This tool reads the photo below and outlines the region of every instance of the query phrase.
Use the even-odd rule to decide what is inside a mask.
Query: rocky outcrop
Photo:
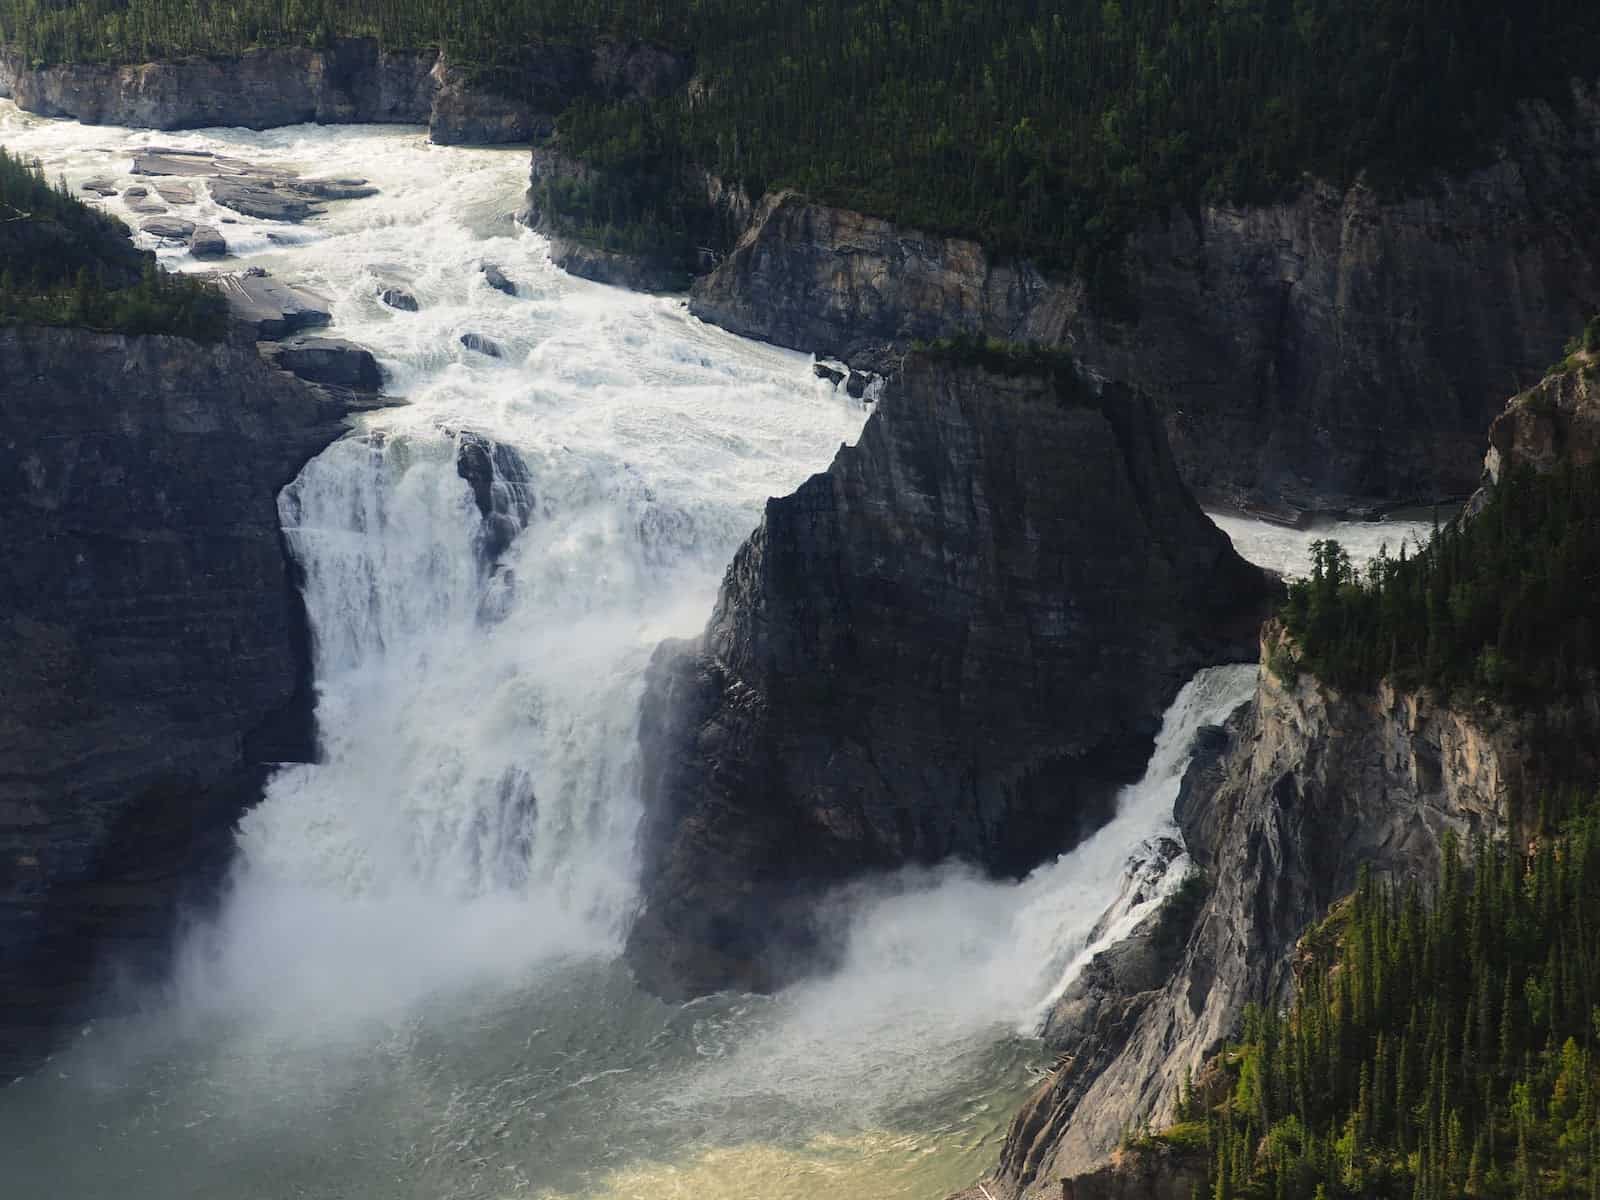
[[[328,302],[313,294],[279,282],[260,269],[251,269],[239,274],[222,274],[215,277],[215,283],[228,305],[233,320],[247,328],[256,339],[269,341],[281,339],[308,329],[326,326],[331,320]]]
[[[0,49],[0,96],[11,96],[24,111],[94,123],[170,130],[214,126],[240,126],[257,129],[307,122],[428,124],[432,141],[441,144],[523,144],[552,131],[555,116],[581,96],[650,99],[681,87],[688,75],[688,58],[648,44],[604,38],[587,47],[552,43],[526,47],[515,66],[479,79],[434,50],[385,51],[370,38],[340,38],[325,49],[270,46],[227,58],[190,58],[143,64],[60,64],[34,68],[13,51]]]
[[[1554,371],[1533,388],[1513,398],[1490,427],[1490,446],[1484,461],[1484,484],[1491,487],[1507,472],[1526,466],[1544,474],[1563,462],[1579,468],[1600,462],[1600,356],[1579,350],[1561,370]]]
[[[1520,113],[1495,160],[1473,171],[1441,177],[1405,197],[1388,197],[1361,182],[1345,190],[1310,182],[1281,205],[1174,210],[1129,238],[1122,266],[1137,317],[1122,320],[1098,310],[1081,281],[990,255],[975,242],[929,235],[783,193],[764,197],[730,256],[693,288],[691,311],[730,330],[882,371],[911,342],[966,330],[1010,340],[1066,345],[1090,368],[1153,396],[1165,418],[1174,453],[1186,480],[1206,498],[1317,510],[1355,510],[1470,493],[1477,480],[1482,433],[1510,387],[1531,383],[1600,304],[1600,229],[1589,215],[1600,202],[1600,103],[1592,90],[1579,89],[1567,116],[1535,104]]]
[[[258,350],[269,363],[308,381],[365,392],[376,392],[383,386],[383,373],[370,350],[343,339],[315,337],[295,337],[284,341],[258,343]]]
[[[264,364],[244,335],[213,347],[175,338],[12,326],[0,336],[0,564],[0,856],[0,1077],[23,1068],[48,1046],[54,1030],[110,1004],[112,980],[158,969],[179,907],[216,883],[231,853],[231,826],[258,791],[266,764],[306,757],[312,752],[308,634],[280,537],[275,494],[344,427],[342,403]]]
[[[477,535],[480,560],[492,568],[527,524],[535,509],[536,499],[532,484],[532,473],[518,452],[510,446],[473,431],[461,431],[457,436],[457,474],[469,484],[482,521]]]
[[[1211,885],[1187,940],[1169,944],[1162,962],[1121,946],[1092,965],[1055,1007],[1048,1034],[1064,1063],[1032,1096],[1012,1124],[992,1190],[998,1196],[1058,1196],[1059,1179],[1095,1172],[1129,1129],[1170,1123],[1185,1072],[1196,1072],[1235,1030],[1246,1004],[1282,1001],[1292,985],[1292,961],[1298,939],[1334,902],[1353,889],[1363,866],[1382,876],[1426,882],[1436,875],[1443,832],[1503,832],[1512,790],[1533,788],[1546,769],[1524,724],[1494,709],[1457,709],[1382,685],[1369,695],[1339,693],[1305,674],[1289,681],[1264,668],[1253,703],[1210,737],[1186,777],[1177,812],[1191,853]],[[1261,660],[1285,663],[1291,650],[1276,624],[1265,630]]]
[[[1106,818],[1114,789],[1142,768],[1163,708],[1196,667],[1253,652],[1253,623],[1271,591],[1263,574],[1241,561],[1182,486],[1151,405],[1135,392],[1081,377],[1065,365],[964,364],[917,354],[884,393],[859,442],[789,497],[769,502],[762,525],[735,557],[704,636],[657,650],[643,708],[643,909],[628,940],[628,959],[644,984],[667,996],[774,987],[830,951],[812,907],[823,888],[875,870],[962,856],[997,874],[1017,874],[1067,847]]]
[[[430,74],[439,56],[435,52],[383,51],[374,39],[338,39],[329,48],[275,47],[249,51],[234,58],[193,58],[133,65],[61,64],[33,69],[11,51],[0,56],[0,86],[25,110],[47,116],[75,118],[87,124],[112,124],[169,130],[213,126],[241,126],[257,129],[300,123],[427,123],[436,85]]]
[[[1202,1156],[1185,1155],[1163,1147],[1121,1149],[1109,1163],[1095,1171],[1071,1180],[1061,1191],[1052,1194],[1052,1200],[1059,1196],[1061,1200],[1194,1200],[1206,1185],[1208,1164]]]
[[[530,185],[518,220],[546,237],[553,264],[578,277],[639,291],[678,292],[688,287],[694,269],[711,270],[749,222],[755,209],[744,190],[704,171],[688,171],[675,184],[682,192],[682,207],[691,225],[686,234],[695,249],[687,254],[681,246],[619,249],[596,243],[590,209],[594,192],[608,183],[603,172],[566,153],[558,136],[534,147],[530,172]]]

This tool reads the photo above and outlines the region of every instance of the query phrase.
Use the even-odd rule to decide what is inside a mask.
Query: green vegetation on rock
[[[1185,1094],[1174,1144],[1210,1156],[1211,1200],[1336,1200],[1363,1196],[1399,1200],[1585,1198],[1600,1196],[1600,799],[1550,798],[1530,841],[1507,845],[1479,842],[1464,859],[1457,842],[1446,839],[1437,894],[1390,887],[1369,879],[1302,942],[1297,1001],[1285,1012],[1248,1010],[1242,1035]]]
[[[1364,172],[1380,188],[1407,184],[1431,169],[1482,160],[1517,102],[1540,97],[1563,105],[1572,79],[1592,77],[1600,5],[1578,0],[1508,6],[1496,0],[989,0],[702,0],[674,6],[651,0],[296,0],[0,0],[0,36],[33,61],[132,61],[194,53],[234,54],[255,45],[320,44],[339,34],[371,34],[390,46],[443,45],[462,67],[494,72],[497,85],[515,88],[514,63],[527,42],[612,35],[664,42],[694,53],[697,81],[681,95],[655,104],[586,102],[561,119],[561,146],[611,176],[587,192],[614,247],[646,247],[687,262],[683,172],[700,166],[755,193],[780,186],[919,229],[972,236],[994,249],[1084,271],[1101,295],[1116,295],[1120,239],[1136,223],[1173,206],[1277,196],[1309,174],[1343,185]]]
[[[1478,515],[1443,526],[1423,548],[1381,554],[1362,572],[1335,540],[1314,542],[1311,576],[1292,585],[1282,616],[1296,646],[1297,660],[1272,664],[1282,678],[1300,666],[1338,687],[1368,687],[1384,676],[1405,687],[1428,686],[1446,695],[1482,696],[1526,708],[1592,689],[1600,657],[1600,614],[1595,603],[1595,585],[1600,576],[1600,468],[1563,466],[1548,476],[1525,468],[1507,473]]]
[[[201,340],[217,340],[226,332],[226,305],[216,290],[204,281],[162,273],[151,256],[134,249],[121,223],[71,197],[64,185],[49,185],[40,167],[12,156],[0,146],[0,324],[27,323],[80,326],[123,333],[169,333]]]

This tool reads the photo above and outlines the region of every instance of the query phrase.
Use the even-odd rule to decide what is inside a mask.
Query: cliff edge
[[[7,667],[0,684],[0,1076],[37,1061],[59,1029],[109,1005],[113,973],[138,977],[160,966],[179,906],[215,884],[231,855],[231,826],[257,793],[266,766],[312,753],[309,636],[281,541],[275,497],[307,461],[343,431],[344,402],[266,365],[243,336],[211,346],[178,338],[21,326],[0,330],[0,644]]]
[[[1434,177],[1408,194],[1388,195],[1360,179],[1346,189],[1309,179],[1278,204],[1176,207],[1128,237],[1119,264],[1126,297],[1114,310],[1091,295],[1083,280],[1025,259],[999,257],[974,241],[922,232],[783,192],[764,196],[720,265],[693,284],[691,312],[726,329],[882,372],[910,343],[963,332],[1068,348],[1090,370],[1150,395],[1161,412],[1180,472],[1203,499],[1307,511],[1364,511],[1469,494],[1476,484],[1484,430],[1511,390],[1534,383],[1573,330],[1600,309],[1600,227],[1588,216],[1600,202],[1600,101],[1594,88],[1579,85],[1565,114],[1542,103],[1524,104],[1484,166]]]
[[[1198,666],[1247,655],[1251,630],[1273,586],[1239,557],[1182,486],[1149,401],[1129,390],[1083,377],[1056,355],[1032,363],[962,362],[919,353],[908,357],[856,445],[789,497],[769,502],[763,524],[733,559],[707,632],[693,642],[664,644],[651,666],[643,712],[643,909],[628,942],[628,959],[644,984],[667,997],[730,988],[771,989],[828,954],[811,906],[829,885],[894,866],[963,857],[996,874],[1020,874],[1104,821],[1115,790],[1142,767],[1164,706]]]

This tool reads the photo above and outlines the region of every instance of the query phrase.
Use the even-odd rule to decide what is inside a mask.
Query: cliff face
[[[12,52],[0,51],[0,96],[12,96],[21,108],[44,116],[72,117],[88,124],[112,124],[170,130],[214,126],[241,126],[260,129],[305,122],[429,124],[431,140],[444,144],[488,144],[526,142],[549,131],[556,115],[581,95],[648,96],[675,85],[687,66],[680,58],[650,46],[603,39],[588,47],[553,45],[528,48],[516,72],[515,96],[475,81],[436,51],[383,51],[373,38],[339,38],[327,49],[263,48],[232,58],[191,58],[134,65],[65,64],[33,69]]]
[[[1509,387],[1531,382],[1600,303],[1600,228],[1587,215],[1600,199],[1600,106],[1591,90],[1578,90],[1569,116],[1531,105],[1515,122],[1497,159],[1479,169],[1437,179],[1415,196],[1388,200],[1361,183],[1343,191],[1310,182],[1290,201],[1272,206],[1174,211],[1130,238],[1123,265],[1139,317],[1127,323],[1097,313],[1079,280],[1051,276],[1027,261],[998,261],[971,241],[925,235],[786,194],[765,197],[728,258],[692,290],[692,312],[734,331],[883,371],[909,342],[967,329],[1004,339],[1068,345],[1090,369],[1152,395],[1162,412],[1181,472],[1203,496],[1305,509],[1356,509],[1470,492],[1477,479],[1482,433]]]
[[[304,619],[280,539],[275,493],[342,430],[343,404],[261,362],[248,339],[208,347],[179,339],[24,327],[0,329],[0,646],[7,665],[0,682],[0,1077],[45,1051],[54,1030],[107,1002],[111,963],[136,975],[159,964],[180,903],[216,882],[231,853],[231,825],[257,792],[266,764],[310,755],[310,663]]]
[[[599,246],[586,236],[585,223],[553,200],[562,191],[580,195],[606,183],[604,173],[565,152],[558,137],[552,137],[532,150],[529,187],[518,219],[548,239],[550,258],[557,267],[582,278],[635,290],[662,292],[681,291],[689,282],[687,267],[680,254],[669,250],[620,252]],[[715,247],[731,245],[736,237],[749,226],[755,207],[743,189],[707,172],[689,170],[681,180],[686,212],[693,218],[689,235],[704,268],[714,265]]]
[[[1491,488],[1505,472],[1526,465],[1541,473],[1551,471],[1560,461],[1582,468],[1600,460],[1600,366],[1595,355],[1581,351],[1567,369],[1553,372],[1528,392],[1515,396],[1490,427],[1490,447],[1484,459],[1484,483]]]
[[[229,59],[193,58],[133,65],[65,64],[32,69],[11,52],[0,57],[0,85],[24,110],[51,117],[71,117],[88,124],[111,124],[162,129],[236,125],[259,129],[304,122],[427,123],[436,81],[429,77],[438,56],[434,53],[384,52],[372,39],[340,39],[330,49],[264,48]]]
[[[665,644],[652,664],[641,725],[646,819],[642,836],[644,909],[629,939],[628,957],[644,984],[678,997],[729,986],[769,989],[827,950],[810,906],[826,886],[878,869],[961,856],[997,873],[1022,872],[1103,821],[1113,789],[1141,768],[1163,707],[1197,666],[1244,654],[1247,628],[1271,590],[1262,574],[1239,559],[1182,486],[1149,402],[1125,389],[1086,384],[1067,369],[1014,376],[914,355],[885,394],[859,442],[789,497],[769,502],[763,524],[733,560],[708,630],[695,642]]]
[[[1280,1001],[1292,983],[1292,959],[1299,937],[1332,903],[1353,889],[1364,864],[1377,874],[1426,881],[1435,875],[1444,830],[1501,832],[1509,792],[1536,781],[1542,767],[1519,724],[1494,711],[1462,712],[1383,686],[1367,696],[1337,694],[1306,675],[1289,684],[1263,669],[1254,702],[1211,736],[1187,775],[1177,811],[1191,852],[1212,885],[1187,939],[1157,950],[1151,929],[1099,959],[1058,1003],[1046,1034],[1066,1055],[1065,1064],[1036,1091],[1012,1123],[996,1183],[1007,1195],[1056,1196],[1059,1179],[1096,1171],[1131,1126],[1169,1124],[1186,1069],[1195,1072],[1234,1033],[1246,1003]],[[1266,662],[1282,634],[1268,625],[1261,658]]]

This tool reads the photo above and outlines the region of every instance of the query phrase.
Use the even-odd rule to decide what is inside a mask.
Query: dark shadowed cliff
[[[1114,789],[1141,768],[1164,705],[1198,665],[1248,655],[1248,630],[1271,590],[1266,578],[1240,560],[1183,487],[1150,404],[1135,392],[1086,380],[1063,363],[1011,369],[910,356],[859,441],[790,497],[769,502],[764,523],[734,558],[707,632],[694,642],[664,644],[651,669],[641,728],[644,759],[643,910],[629,941],[629,959],[645,984],[668,996],[777,985],[820,951],[809,903],[830,884],[898,865],[964,857],[999,875],[1024,871],[1104,821]]]
[[[21,1067],[46,1047],[54,1028],[104,1004],[114,968],[140,975],[161,962],[179,904],[214,884],[231,854],[231,825],[257,792],[265,765],[311,753],[309,656],[304,620],[280,539],[275,493],[342,430],[343,403],[262,363],[249,340],[206,345],[172,337],[135,337],[26,326],[0,329],[0,653],[7,667],[0,675],[0,1075]]]
[[[1590,215],[1600,200],[1600,109],[1591,90],[1578,90],[1571,113],[1561,117],[1544,104],[1525,105],[1493,162],[1470,172],[1438,175],[1406,197],[1387,197],[1360,181],[1346,190],[1307,181],[1294,199],[1279,204],[1175,210],[1129,238],[1123,256],[1132,316],[1108,313],[1077,279],[1049,274],[1028,261],[997,258],[973,241],[928,235],[786,194],[765,197],[726,261],[694,285],[692,311],[737,332],[880,369],[911,341],[970,329],[1001,338],[1066,345],[1092,370],[1148,393],[1160,407],[1183,478],[1202,495],[1306,509],[1355,509],[1470,492],[1477,479],[1483,431],[1509,391],[1535,381],[1572,331],[1600,307],[1600,228]]]

